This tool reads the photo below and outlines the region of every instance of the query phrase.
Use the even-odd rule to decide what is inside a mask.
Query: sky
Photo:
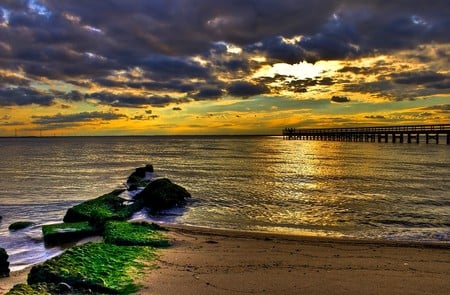
[[[0,0],[0,136],[143,135],[206,134],[280,134],[283,128],[312,128],[433,124],[450,123],[450,3],[446,0],[398,0],[394,1],[370,0],[322,0],[318,1],[290,0],[104,0]]]

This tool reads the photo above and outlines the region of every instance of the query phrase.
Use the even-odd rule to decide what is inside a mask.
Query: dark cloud
[[[281,36],[275,36],[275,37],[258,42],[257,44],[253,44],[245,48],[249,52],[264,53],[267,57],[275,62],[284,62],[290,64],[294,64],[302,61],[306,59],[307,54],[301,47],[296,44],[291,43],[287,43]]]
[[[176,111],[180,111],[183,110],[179,107],[173,107],[172,111],[173,110]]]
[[[270,92],[268,88],[263,84],[256,84],[248,82],[243,81],[239,81],[231,84],[227,87],[228,94],[232,96],[245,98],[257,95],[268,93]]]
[[[430,71],[421,71],[419,72],[406,72],[396,73],[392,74],[393,81],[396,83],[401,84],[413,84],[418,85],[436,82],[440,82],[446,79],[447,77],[446,75]]]
[[[201,65],[197,62],[180,57],[176,57],[161,55],[152,55],[142,61],[141,65],[145,70],[149,71],[148,75],[153,78],[161,79],[180,78],[192,77],[195,78],[205,78],[209,77],[209,72],[208,68]]]
[[[40,125],[53,125],[55,124],[59,126],[62,124],[66,124],[65,126],[69,125],[76,126],[82,123],[98,121],[110,121],[119,119],[126,118],[126,115],[109,112],[86,112],[70,114],[58,114],[51,116],[32,116],[33,123]]]
[[[332,96],[331,101],[331,102],[340,103],[345,103],[350,102],[350,99],[346,96]]]
[[[137,115],[133,117],[132,116],[131,120],[140,121],[154,120],[155,119],[159,117],[158,115]]]
[[[14,86],[29,86],[30,81],[21,77],[17,76],[7,75],[3,73],[0,72],[0,87],[4,87],[9,85]]]
[[[150,96],[140,96],[121,94],[116,94],[108,92],[97,92],[84,95],[86,99],[96,99],[100,104],[104,104],[109,105],[115,107],[120,107],[143,108],[148,106],[159,107],[164,107],[169,105],[173,103],[177,103],[185,101],[182,99],[177,99],[167,95],[160,96],[156,95]]]
[[[54,97],[45,93],[39,91],[32,88],[23,87],[19,87],[15,88],[9,87],[11,88],[0,88],[0,106],[20,106],[29,105],[33,104],[43,106],[50,106],[54,104]]]
[[[251,54],[265,55],[267,64],[283,62],[292,64],[304,60],[311,61],[354,58],[405,49],[413,49],[423,44],[441,44],[450,42],[448,31],[450,10],[447,0],[436,0],[431,4],[426,0],[370,1],[343,0],[303,1],[293,0],[228,1],[189,0],[157,1],[138,0],[129,2],[110,0],[99,1],[81,0],[75,1],[41,0],[39,8],[24,0],[2,0],[0,6],[0,70],[22,72],[25,78],[0,77],[2,92],[0,105],[53,104],[52,96],[25,87],[35,80],[62,80],[76,86],[89,88],[99,86],[114,88],[128,88],[152,91],[185,93],[197,99],[214,99],[220,96],[202,89],[214,88],[225,89],[220,75],[227,74],[227,80],[241,79],[243,74],[250,74],[261,64],[252,62],[249,58]],[[164,106],[178,100],[163,95],[151,97],[99,94],[96,99],[108,105],[142,107],[147,105]],[[391,77],[395,83],[405,85],[418,84],[430,89],[449,89],[450,79],[439,79],[438,73],[423,73]],[[243,82],[229,84],[228,91],[229,95],[245,97],[268,93],[267,87]],[[287,85],[293,92],[307,92],[308,82],[297,82],[297,85]],[[229,54],[226,46],[230,43],[244,48],[242,54]],[[74,92],[62,97],[70,101],[84,100],[83,94]],[[369,73],[370,68],[342,68],[340,72]],[[137,67],[142,70],[142,77],[134,77],[126,73]],[[321,85],[332,85],[335,81],[325,80],[312,82]],[[381,84],[360,85],[373,88],[362,90],[369,93]],[[441,51],[435,57],[448,60],[448,53]],[[207,62],[199,62],[198,57],[207,58]],[[122,79],[115,79],[120,74]]]
[[[223,92],[221,89],[215,88],[209,87],[211,88],[201,88],[194,96],[195,100],[212,100],[220,98],[223,94]]]

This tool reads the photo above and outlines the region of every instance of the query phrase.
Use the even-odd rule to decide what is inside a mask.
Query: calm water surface
[[[173,210],[159,216],[149,216],[143,211],[135,217],[159,221],[217,228],[226,228],[259,231],[371,239],[450,242],[450,147],[442,144],[390,144],[311,141],[285,141],[278,137],[83,137],[77,138],[0,138],[0,214],[3,218],[0,224],[0,246],[7,249],[14,270],[61,253],[61,248],[45,248],[42,242],[41,225],[61,221],[68,208],[85,200],[94,198],[120,187],[134,168],[150,163],[155,166],[155,177],[167,177],[189,190],[194,198],[185,209]],[[8,231],[8,224],[21,220],[35,221],[35,227],[14,232]]]

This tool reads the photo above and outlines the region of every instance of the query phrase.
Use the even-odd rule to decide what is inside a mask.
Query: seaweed
[[[116,190],[108,194],[103,195],[97,198],[89,200],[68,209],[63,219],[64,222],[73,222],[88,221],[92,225],[99,227],[103,226],[106,221],[111,220],[125,220],[131,217],[133,213],[143,208],[141,202],[134,202],[131,204],[127,204],[128,201],[118,196],[120,194],[125,190]]]
[[[160,247],[166,247],[170,246],[169,240],[163,235],[161,227],[155,224],[151,224],[143,222],[141,223],[135,223],[111,221],[106,223],[104,231],[104,239],[106,243],[110,243],[118,245],[126,245],[124,246],[134,245]]]
[[[146,267],[150,267],[149,262],[157,256],[155,248],[146,246],[119,246],[112,244],[90,242],[83,245],[74,247],[68,250],[60,256],[48,260],[40,265],[33,266],[28,276],[27,284],[32,285],[41,283],[56,284],[64,283],[70,286],[75,290],[90,290],[97,292],[111,294],[129,294],[138,290],[139,288],[134,282],[131,273]]]

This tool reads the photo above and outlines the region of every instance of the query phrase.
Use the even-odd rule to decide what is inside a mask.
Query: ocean
[[[151,163],[155,167],[154,177],[166,177],[187,189],[193,197],[186,207],[163,212],[153,217],[143,210],[133,218],[153,221],[214,228],[283,233],[287,234],[402,241],[450,243],[450,146],[443,144],[418,144],[282,140],[280,136],[144,136],[140,137],[64,137],[0,138],[0,246],[8,251],[13,271],[42,261],[60,253],[64,250],[58,247],[48,248],[42,243],[41,225],[61,222],[66,210],[74,205],[120,188],[135,168]],[[33,221],[35,226],[19,231],[9,231],[8,226],[15,221]]]

